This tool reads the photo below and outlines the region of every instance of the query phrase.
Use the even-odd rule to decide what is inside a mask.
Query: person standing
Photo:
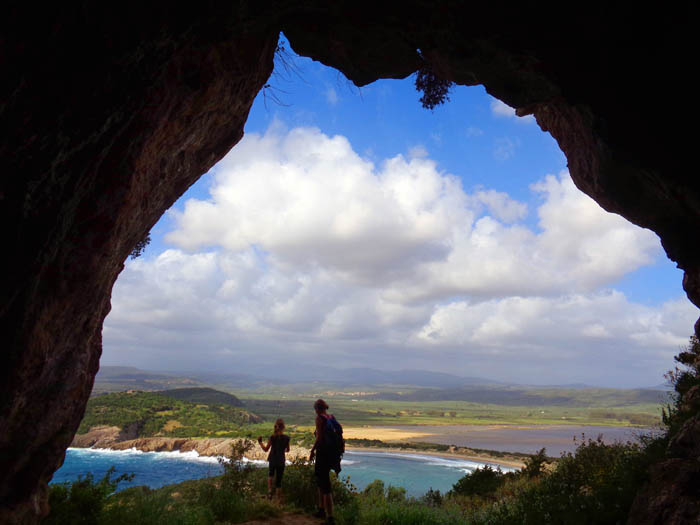
[[[282,504],[282,479],[286,462],[285,454],[290,451],[290,437],[284,433],[285,425],[283,419],[278,418],[275,423],[273,433],[268,440],[267,444],[263,444],[262,437],[258,437],[258,442],[265,452],[270,451],[268,457],[269,468],[268,483],[268,499],[272,499],[273,491],[273,480],[276,488],[277,501]]]
[[[324,400],[318,399],[314,404],[314,409],[316,413],[315,426],[315,442],[311,450],[309,460],[315,462],[314,470],[318,487],[318,503],[319,509],[314,515],[315,517],[326,518],[326,523],[331,525],[335,523],[333,515],[333,500],[331,491],[330,470],[334,467],[331,452],[328,448],[325,433],[328,432],[327,426],[327,422],[332,416],[328,415],[327,411],[329,407]]]

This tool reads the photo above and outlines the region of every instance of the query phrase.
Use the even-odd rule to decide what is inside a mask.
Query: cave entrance
[[[228,371],[283,378],[306,377],[319,358],[335,368],[418,369],[520,384],[583,384],[608,387],[649,387],[661,384],[679,346],[686,342],[697,313],[680,288],[681,274],[665,256],[656,235],[603,210],[572,184],[563,154],[551,136],[541,131],[532,116],[516,117],[514,110],[477,87],[453,86],[448,103],[430,111],[421,108],[412,78],[380,81],[358,90],[337,71],[305,58],[286,56],[252,108],[243,141],[182,197],[152,231],[153,242],[143,257],[129,263],[114,288],[112,312],[105,322],[103,364],[173,371]]]
[[[675,82],[690,62],[693,17],[680,8],[660,16],[657,9],[593,8],[573,13],[489,5],[437,8],[416,2],[391,12],[343,2],[324,6],[311,3],[277,11],[244,3],[203,5],[196,11],[174,5],[148,13],[114,9],[53,9],[39,17],[31,8],[14,9],[6,19],[8,80],[3,85],[2,123],[6,126],[1,212],[9,229],[1,322],[8,339],[2,368],[0,522],[36,521],[46,510],[46,485],[63,457],[83,413],[102,350],[102,323],[109,310],[109,293],[129,251],[179,195],[239,141],[253,97],[268,80],[279,33],[283,29],[301,52],[337,66],[360,84],[382,77],[397,77],[423,67],[417,48],[450,70],[449,77],[463,84],[481,83],[524,113],[533,113],[556,138],[567,156],[575,182],[603,206],[659,233],[667,253],[684,271],[684,288],[695,305],[700,303],[700,254],[697,249],[698,185],[688,173],[692,151],[686,131],[686,114],[649,101],[691,99],[688,82]],[[387,326],[399,319],[410,325],[416,300],[381,310]],[[448,286],[434,288],[438,308],[469,299],[478,305],[473,290],[450,296]],[[419,164],[436,152],[426,143],[427,158],[409,142],[378,158],[394,158],[399,153]],[[270,264],[286,261],[261,244],[252,246],[249,256]],[[406,248],[401,263],[385,280],[395,280],[416,263],[416,253]],[[335,308],[326,333],[338,333],[353,311]],[[435,243],[417,259],[425,265],[450,251],[448,244]],[[211,319],[183,315],[178,321],[212,333]],[[235,293],[242,280],[230,279],[226,286],[212,287],[212,297]],[[587,337],[603,339],[610,333],[608,326],[589,323]],[[423,333],[433,353],[443,332],[429,326]],[[338,274],[366,287],[374,272]],[[488,328],[508,333],[510,318],[500,314]],[[153,304],[150,314],[170,319],[166,304]],[[193,272],[201,275],[213,257],[203,254]],[[429,232],[435,218],[425,212],[419,233]],[[269,279],[256,281],[261,295],[277,283]],[[537,223],[512,232],[538,236]],[[286,302],[268,313],[284,320]],[[660,315],[650,311],[642,325],[653,326]],[[107,324],[103,336],[110,341],[118,327]],[[439,169],[461,177],[460,170],[438,163]],[[352,333],[354,342],[373,335],[368,331]],[[389,256],[399,237],[381,248]],[[372,160],[351,138],[353,151]],[[344,222],[346,238],[353,239],[349,222]],[[172,300],[187,303],[186,290]],[[474,194],[474,186],[465,185],[466,196]],[[416,286],[397,289],[404,296]],[[351,253],[355,258],[367,255],[359,249]],[[499,187],[482,181],[487,191]],[[661,340],[669,332],[655,329]],[[224,263],[236,267],[233,255]],[[527,350],[534,341],[520,341]]]

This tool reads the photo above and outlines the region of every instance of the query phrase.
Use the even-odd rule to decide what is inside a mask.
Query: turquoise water
[[[218,475],[223,471],[216,458],[202,457],[193,452],[186,453],[170,452],[113,451],[100,449],[71,449],[67,451],[64,464],[54,475],[52,483],[57,483],[74,480],[79,476],[90,472],[99,480],[113,464],[116,468],[116,473],[135,473],[134,480],[120,484],[120,489],[138,485],[146,485],[155,488],[187,480]],[[381,479],[388,485],[405,487],[409,496],[420,496],[430,488],[448,491],[458,479],[484,464],[473,461],[413,454],[374,452],[347,452],[342,463],[341,477],[349,476],[351,481],[358,489],[362,489],[375,479]],[[252,461],[262,468],[268,464],[263,461]]]

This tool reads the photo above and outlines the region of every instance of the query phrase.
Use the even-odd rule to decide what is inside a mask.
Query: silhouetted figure
[[[329,450],[328,441],[325,434],[328,432],[327,425],[328,420],[332,417],[327,414],[328,406],[324,400],[318,399],[314,404],[314,409],[316,413],[315,428],[316,426],[315,434],[316,438],[309,457],[310,461],[315,461],[315,472],[318,488],[318,503],[319,509],[314,515],[317,517],[326,517],[326,524],[334,524],[333,511],[333,502],[331,490],[330,474],[330,470],[336,466],[332,457],[332,451]]]
[[[258,442],[265,452],[270,451],[268,458],[269,465],[268,488],[268,498],[272,499],[273,489],[273,478],[275,483],[277,499],[280,504],[282,503],[282,479],[285,467],[285,455],[290,449],[290,436],[283,434],[285,427],[284,419],[278,418],[275,423],[273,433],[268,440],[267,444],[263,444],[262,437],[258,437]]]

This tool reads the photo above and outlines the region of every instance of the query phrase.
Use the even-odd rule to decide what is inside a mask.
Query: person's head
[[[322,399],[318,399],[314,404],[314,409],[318,414],[323,413],[327,411],[329,407],[327,403]]]
[[[277,434],[282,434],[285,428],[285,424],[283,419],[282,418],[278,418],[275,423],[274,426],[274,433]]]

